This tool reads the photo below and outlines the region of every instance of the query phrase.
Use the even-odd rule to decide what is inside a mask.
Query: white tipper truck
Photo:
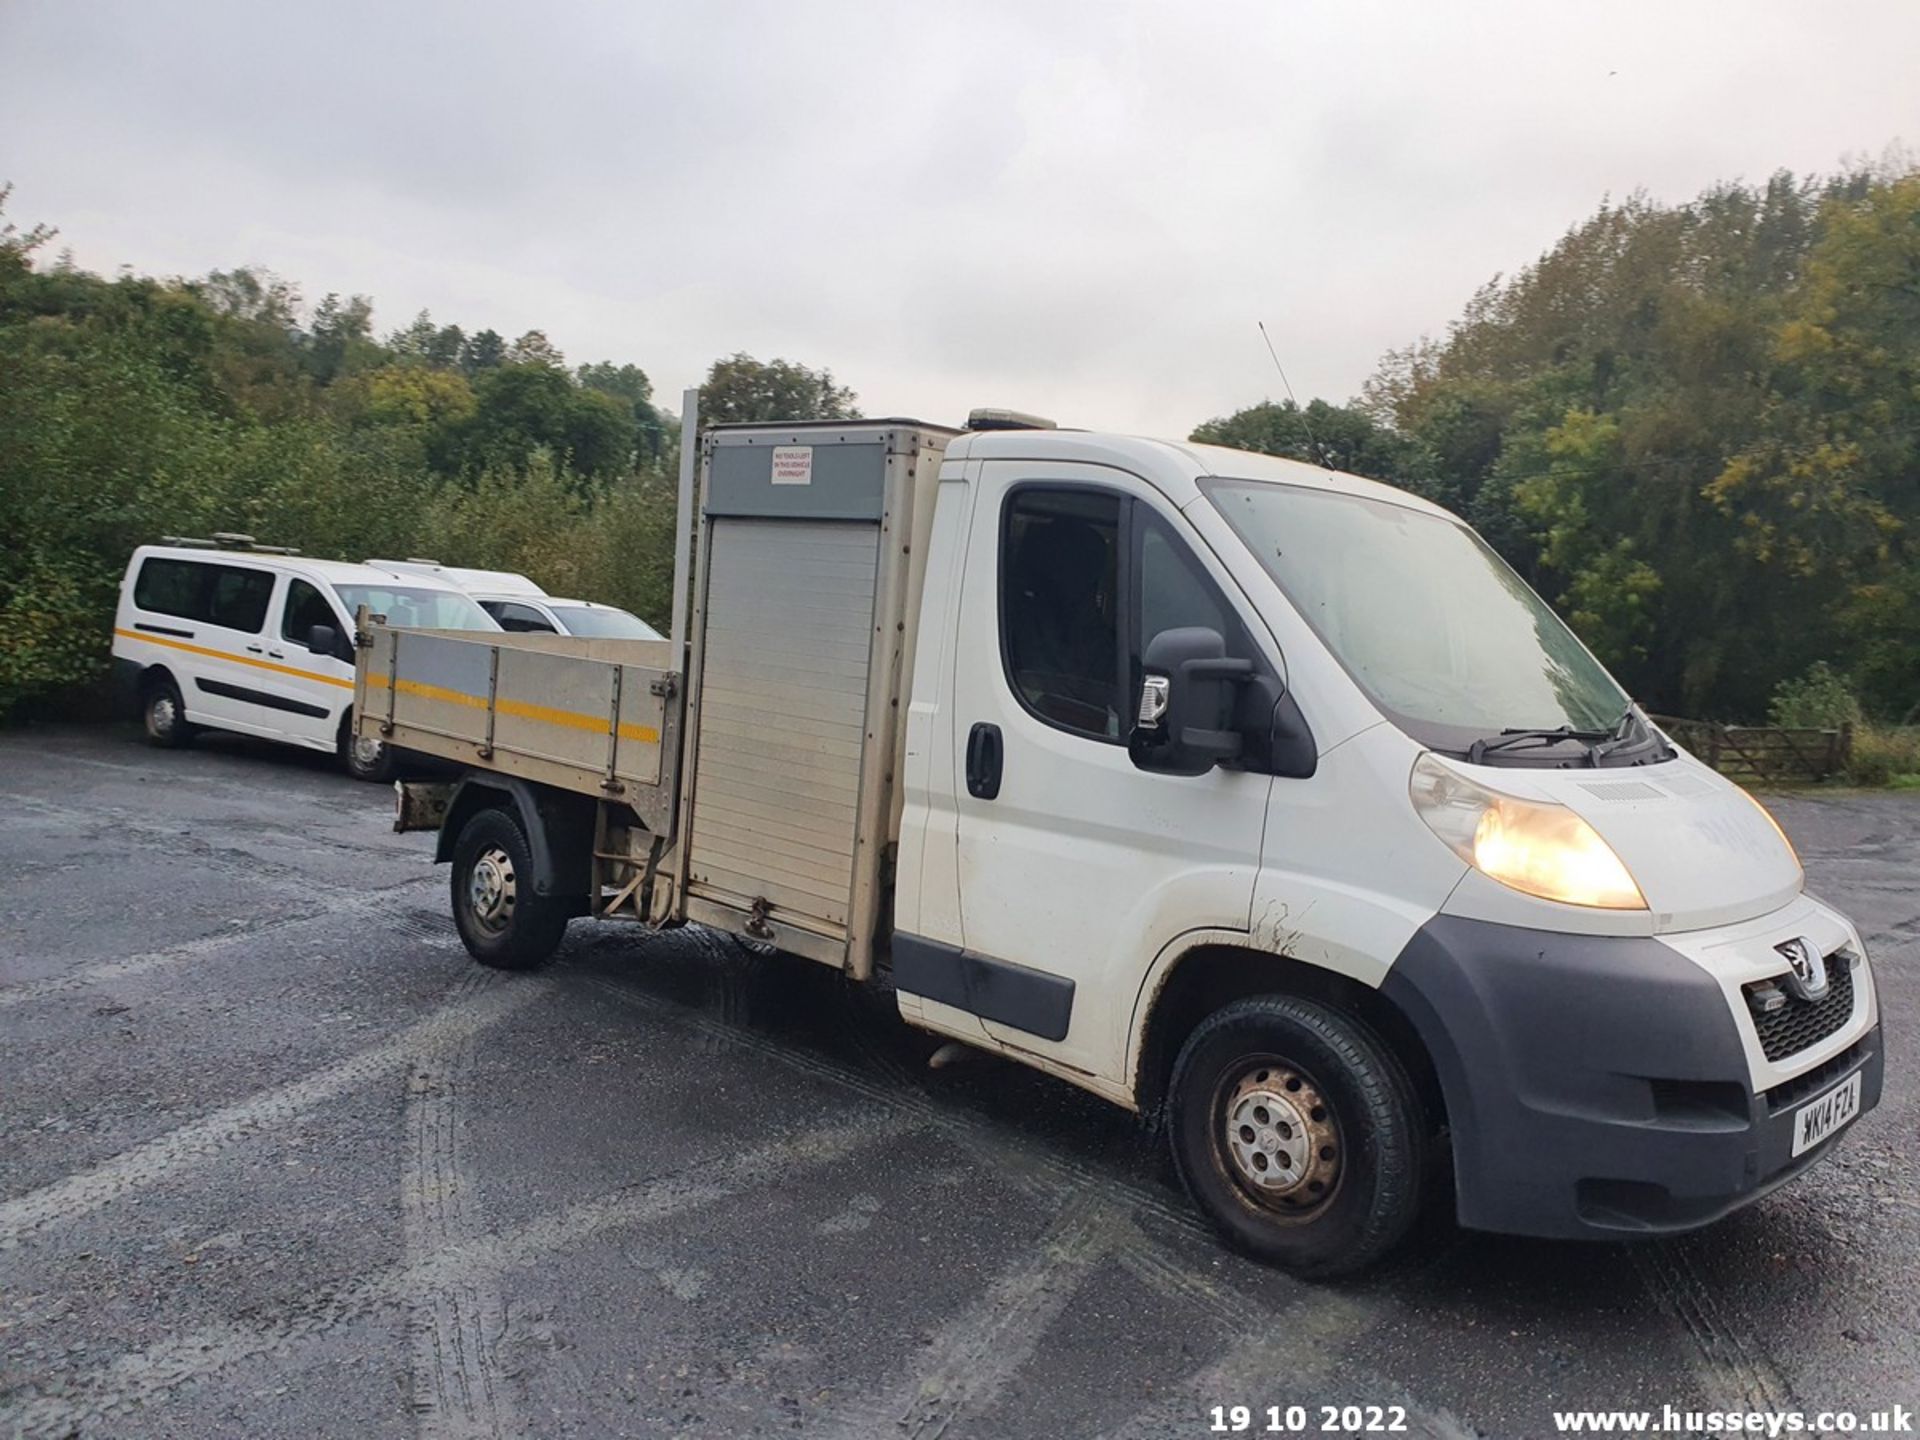
[[[548,959],[574,916],[712,926],[891,988],[908,1024],[1030,1065],[1126,1108],[1159,1115],[1189,1194],[1231,1244],[1303,1275],[1348,1272],[1382,1255],[1443,1185],[1465,1226],[1551,1237],[1615,1237],[1677,1231],[1708,1223],[1804,1171],[1880,1098],[1882,1059],[1874,980],[1855,925],[1806,892],[1796,852],[1756,800],[1670,743],[1542,600],[1458,518],[1409,492],[1307,464],[1206,446],[1063,430],[997,411],[963,432],[907,419],[729,426],[708,430],[683,468],[676,625],[664,643],[360,626],[354,710],[362,737],[455,763],[461,778],[401,783],[399,826],[437,829],[460,935],[481,964],[523,969]]]

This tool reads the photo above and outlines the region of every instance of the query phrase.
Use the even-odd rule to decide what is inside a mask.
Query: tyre
[[[569,916],[563,902],[534,894],[531,849],[517,819],[504,809],[490,808],[476,812],[463,827],[454,847],[451,869],[451,899],[456,926],[469,953],[483,965],[501,969],[531,969],[548,960],[561,942]]]
[[[148,743],[163,748],[178,748],[190,742],[197,728],[187,721],[181,694],[172,678],[162,674],[149,681],[143,691],[142,710],[144,730]]]
[[[342,726],[340,749],[343,764],[349,775],[358,780],[374,783],[385,783],[393,780],[397,768],[393,748],[378,739],[364,739],[356,736],[350,712]]]
[[[1169,1092],[1168,1127],[1174,1165],[1193,1200],[1227,1241],[1249,1255],[1305,1277],[1329,1277],[1358,1271],[1382,1256],[1403,1237],[1420,1211],[1427,1144],[1419,1098],[1400,1061],[1363,1022],[1331,1006],[1291,996],[1264,996],[1233,1002],[1202,1021],[1185,1041],[1176,1062]]]

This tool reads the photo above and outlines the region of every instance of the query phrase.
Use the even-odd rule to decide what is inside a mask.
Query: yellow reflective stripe
[[[502,698],[495,700],[497,714],[603,735],[607,733],[607,721],[604,717]],[[393,683],[397,693],[484,711],[487,703],[484,697],[408,679],[399,679]],[[618,724],[619,738],[657,745],[661,733],[654,727],[627,722]],[[369,689],[386,689],[389,679],[384,673],[370,672],[368,676]]]
[[[232,654],[228,652],[187,643],[174,639],[114,627],[114,634],[124,638],[252,667],[349,690],[353,688],[352,682],[294,667]]]

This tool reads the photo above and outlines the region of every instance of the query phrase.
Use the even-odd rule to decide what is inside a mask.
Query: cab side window
[[[1137,561],[1137,656],[1160,633],[1174,628],[1203,627],[1217,631],[1227,642],[1229,654],[1244,653],[1240,622],[1187,545],[1156,515],[1142,506],[1136,509]]]
[[[145,560],[135,581],[134,600],[139,608],[247,633],[260,633],[276,580],[272,572],[236,566],[158,557]]]
[[[283,615],[282,634],[284,639],[305,646],[313,626],[328,626],[339,630],[339,621],[332,607],[323,594],[309,582],[294,577],[290,582]]]
[[[1034,485],[1012,491],[1004,508],[1000,553],[1000,616],[1003,657],[1009,683],[1026,707],[1046,724],[1091,738],[1116,742],[1124,739],[1125,703],[1119,581],[1122,496],[1095,490]]]

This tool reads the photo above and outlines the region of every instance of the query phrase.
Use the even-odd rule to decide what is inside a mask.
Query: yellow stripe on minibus
[[[298,668],[232,654],[228,652],[187,643],[177,640],[115,627],[114,634],[128,639],[252,667],[349,690],[353,688],[352,682]]]
[[[607,723],[604,717],[507,699],[497,699],[495,705],[497,714],[603,735],[607,733]],[[398,693],[484,711],[487,703],[484,697],[408,679],[399,679],[393,685]],[[617,728],[619,737],[641,743],[659,744],[660,734],[657,728],[623,721]],[[369,689],[386,689],[389,678],[383,673],[371,672],[368,676]]]

